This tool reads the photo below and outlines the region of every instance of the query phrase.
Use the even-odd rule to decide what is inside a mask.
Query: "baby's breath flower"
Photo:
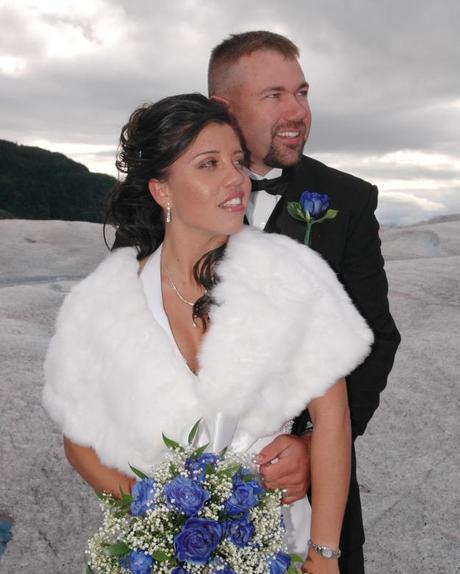
[[[131,551],[140,550],[153,558],[152,574],[169,574],[173,568],[180,565],[190,574],[215,574],[228,568],[239,574],[269,574],[269,559],[278,553],[286,551],[281,515],[281,493],[274,491],[264,491],[260,485],[256,469],[250,455],[229,451],[222,457],[207,455],[200,459],[191,446],[168,451],[165,457],[148,475],[155,485],[151,501],[144,512],[134,517],[128,507],[122,508],[109,494],[101,498],[102,525],[89,541],[86,553],[88,563],[96,574],[127,574],[129,570],[125,561]],[[194,518],[194,527],[199,529],[202,520],[203,525],[212,525],[218,523],[214,532],[219,534],[217,547],[200,562],[199,560],[178,562],[175,537],[187,527],[186,522]],[[230,497],[234,497],[237,486],[244,491],[248,482],[253,498],[255,493],[259,498],[258,504],[248,506],[245,515],[254,528],[246,545],[236,545],[228,534],[226,526],[227,521],[238,522],[238,515],[229,515],[228,504]],[[164,487],[178,477],[194,480],[209,496],[194,516],[186,516],[164,495]],[[194,549],[181,548],[183,556]],[[119,550],[120,556],[114,551],[108,552],[110,548]],[[244,500],[237,503],[244,505]],[[207,530],[202,530],[205,537]]]

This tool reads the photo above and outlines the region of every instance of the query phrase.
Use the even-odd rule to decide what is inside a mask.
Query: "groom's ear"
[[[230,111],[230,103],[228,99],[221,96],[214,95],[210,97],[210,100],[218,103],[224,107],[229,111]]]

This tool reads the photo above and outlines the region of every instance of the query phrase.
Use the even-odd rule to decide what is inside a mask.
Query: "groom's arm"
[[[375,340],[370,354],[362,364],[347,377],[347,386],[352,425],[353,438],[363,434],[369,421],[379,404],[379,397],[386,385],[388,376],[392,368],[396,351],[400,342],[400,336],[390,312],[388,298],[388,284],[384,268],[384,262],[381,252],[381,244],[379,236],[379,225],[374,214],[377,204],[377,188],[366,183],[361,183],[368,189],[363,189],[367,198],[361,210],[356,212],[349,226],[349,230],[339,277],[351,299],[374,333]]]

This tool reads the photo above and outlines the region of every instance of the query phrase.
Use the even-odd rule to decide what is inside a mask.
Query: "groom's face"
[[[288,167],[298,163],[310,130],[311,116],[308,100],[308,85],[297,59],[287,58],[275,51],[260,50],[241,58],[232,71],[232,87],[228,96],[231,111],[240,126],[251,154],[251,167],[257,174],[264,175],[273,167]]]

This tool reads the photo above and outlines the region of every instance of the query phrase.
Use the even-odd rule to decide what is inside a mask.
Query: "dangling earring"
[[[171,221],[171,207],[169,202],[168,201],[167,208],[166,219],[166,223],[170,223]]]

